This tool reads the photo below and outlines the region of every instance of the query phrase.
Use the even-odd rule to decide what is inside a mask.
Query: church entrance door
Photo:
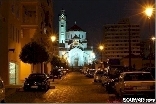
[[[78,67],[78,58],[75,58],[74,61],[74,66],[77,67]]]

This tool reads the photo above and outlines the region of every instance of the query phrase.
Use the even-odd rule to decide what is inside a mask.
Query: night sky
[[[87,32],[87,37],[89,41],[90,44],[93,45],[101,43],[102,40],[101,39],[103,32],[102,34],[102,29],[103,25],[108,24],[112,24],[117,23],[120,19],[125,18],[130,18],[130,22],[133,24],[140,24],[141,28],[141,39],[145,39],[148,38],[149,34],[149,20],[145,14],[143,13],[145,5],[150,4],[154,5],[155,4],[155,0],[53,0],[54,14],[54,27],[57,34],[58,32],[58,16],[60,12],[61,9],[64,9],[66,11],[67,19],[67,29],[73,26],[76,20],[76,24],[80,27]],[[155,18],[154,20],[155,15],[154,13],[152,18],[151,16],[151,23],[150,28],[152,36],[153,35],[155,34]]]

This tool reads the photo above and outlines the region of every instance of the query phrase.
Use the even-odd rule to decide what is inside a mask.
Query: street
[[[112,94],[107,94],[107,93],[104,88],[104,87],[101,86],[101,84],[93,82],[93,79],[85,77],[84,75],[79,72],[72,72],[68,74],[61,80],[55,80],[55,81],[51,83],[51,87],[47,92],[41,91],[33,91],[25,92],[22,90],[17,91],[7,96],[6,97],[6,102],[9,103],[107,103],[109,99],[110,101],[115,96]]]

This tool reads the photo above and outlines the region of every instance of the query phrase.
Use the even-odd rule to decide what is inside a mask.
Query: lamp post
[[[102,67],[102,52],[104,48],[104,46],[102,45],[100,45],[99,48],[101,52],[101,69]]]
[[[49,38],[51,38],[52,44],[52,52],[53,50],[53,45],[55,44],[53,44],[56,40],[56,36],[53,35]]]
[[[153,13],[153,8],[149,6],[149,7],[146,8],[145,11],[144,11],[149,20],[149,36],[151,36],[150,29],[150,19]],[[150,49],[149,58],[149,66],[151,69],[151,40],[150,42],[150,46],[149,49],[150,47],[149,51]]]
[[[52,48],[51,52],[52,50],[52,57],[54,52],[53,53],[54,49],[53,48],[53,44],[56,40],[56,37],[54,35],[50,37],[52,42],[51,50]],[[53,76],[53,80],[52,80],[54,83],[54,68],[52,71]]]
[[[150,48],[150,57],[149,58],[150,58],[150,69],[152,67],[152,59],[153,57],[152,56],[154,55],[155,47],[154,46],[156,46],[154,45],[155,37],[150,38],[150,47],[149,48]],[[152,43],[153,42],[153,44]],[[153,47],[153,48],[152,47]],[[154,49],[153,49],[154,48]],[[153,51],[154,50],[154,51]]]

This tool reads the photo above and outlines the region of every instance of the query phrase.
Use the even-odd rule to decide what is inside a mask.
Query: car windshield
[[[127,73],[124,78],[125,81],[147,81],[154,80],[151,74],[149,73]]]
[[[90,70],[89,73],[94,73],[96,71],[94,70]]]
[[[43,79],[47,77],[43,74],[30,74],[28,78],[31,79]]]

